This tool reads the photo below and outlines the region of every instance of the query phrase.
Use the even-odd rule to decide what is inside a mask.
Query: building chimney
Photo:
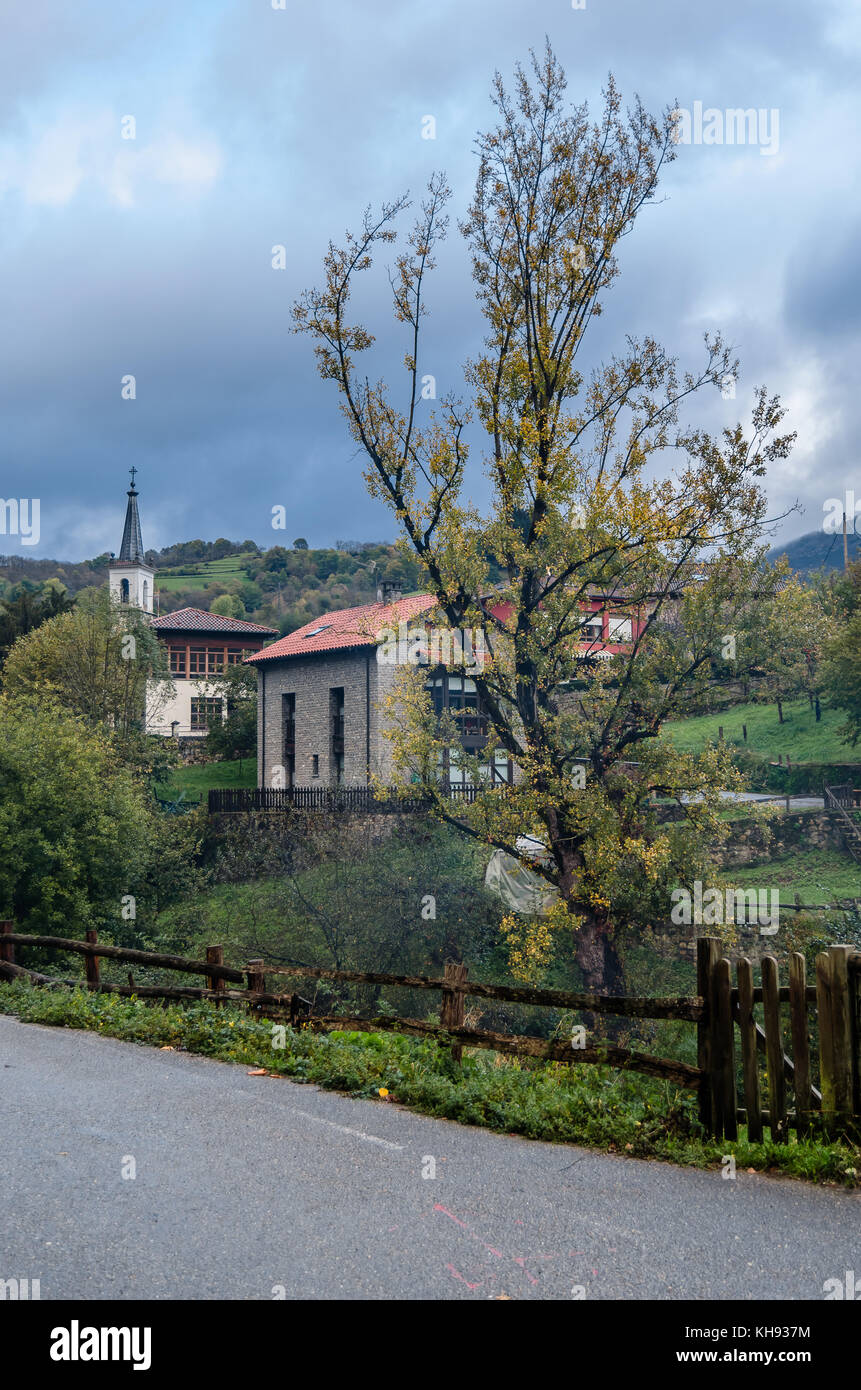
[[[377,602],[381,604],[390,604],[395,602],[403,597],[401,580],[397,579],[389,581],[381,581],[377,589]]]

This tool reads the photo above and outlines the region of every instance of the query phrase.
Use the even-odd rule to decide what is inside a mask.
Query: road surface
[[[517,1299],[823,1299],[823,1281],[861,1268],[861,1195],[740,1172],[734,1182],[719,1175],[520,1139],[412,1114],[390,1103],[351,1099],[192,1055],[156,1050],[87,1033],[36,1026],[0,1015],[0,1160],[5,1200],[0,1239],[0,1278],[40,1279],[42,1299]]]

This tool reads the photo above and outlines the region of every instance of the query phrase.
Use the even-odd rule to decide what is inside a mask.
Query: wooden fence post
[[[848,960],[852,947],[838,945],[829,947],[828,953],[831,973],[831,1008],[833,1079],[835,1108],[842,1124],[851,1122],[853,1106],[855,1063],[853,1041],[853,1015],[849,977]]]
[[[853,1094],[853,1113],[857,1124],[861,1124],[861,1070],[861,954],[854,952],[849,956],[848,965],[852,1031],[853,1078],[854,1085]]]
[[[714,1071],[716,1087],[720,1094],[722,1132],[725,1137],[732,1140],[737,1139],[737,1101],[735,1071],[734,1029],[731,999],[731,967],[728,958],[720,958],[715,971],[716,1025],[716,1054],[714,1058]]]
[[[7,919],[0,922],[0,962],[7,962],[14,965],[14,945],[10,942],[4,942],[2,937],[13,932],[13,922]]]
[[[835,1109],[834,1086],[833,1045],[831,1017],[831,960],[825,952],[816,957],[815,963],[820,1062],[821,1115],[826,1129],[833,1118]]]
[[[88,954],[84,958],[87,984],[89,990],[97,990],[100,982],[99,956]],[[89,944],[96,945],[98,940],[98,934],[96,929],[86,929],[86,939]]]
[[[465,1012],[465,995],[459,991],[443,988],[440,1015],[441,1026],[447,1028],[464,1026]],[[444,969],[444,980],[450,984],[462,983],[467,979],[468,968],[464,963],[446,962]],[[462,1044],[452,1043],[451,1052],[453,1060],[459,1063],[462,1059]]]
[[[713,1096],[713,1082],[711,1057],[712,1027],[711,1008],[713,971],[719,957],[720,943],[717,937],[698,937],[696,941],[697,963],[697,994],[704,1000],[705,1015],[697,1024],[697,1066],[703,1074],[699,1089],[699,1117],[707,1133],[715,1133],[714,1127],[716,1112]]]
[[[206,947],[206,964],[211,965],[223,965],[223,948],[220,944]],[[222,977],[206,975],[208,989],[222,995],[226,989],[226,983]],[[215,999],[214,1004],[219,1005],[225,1001]]]
[[[266,987],[263,958],[255,958],[247,962],[246,977],[247,975],[247,990],[258,993],[264,993]],[[253,1012],[263,1007],[253,1000],[248,1000],[249,1007]]]
[[[786,1114],[786,1093],[783,1040],[780,1019],[778,962],[773,955],[764,955],[761,963],[769,1102],[769,1121],[772,1140],[783,1142],[787,1137]]]
[[[739,1013],[739,1028],[741,1040],[744,1093],[747,1116],[748,1139],[752,1142],[761,1142],[763,1137],[755,1020],[753,1014],[753,974],[750,959],[743,957],[738,960],[737,969]]]
[[[790,1016],[794,1070],[794,1086],[796,1106],[796,1129],[799,1134],[810,1132],[813,1108],[810,1075],[809,1043],[807,1025],[806,976],[806,961],[803,953],[795,952],[790,955],[789,963]]]

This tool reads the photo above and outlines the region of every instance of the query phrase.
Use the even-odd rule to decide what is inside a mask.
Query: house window
[[[335,784],[342,784],[344,777],[344,688],[331,688],[329,694],[331,739],[332,773]]]
[[[488,776],[492,784],[511,784],[513,780],[513,765],[506,751],[497,749],[488,764]]]
[[[200,697],[191,699],[191,731],[206,732],[213,723],[223,718],[223,711],[222,700],[217,698],[206,698]]]
[[[170,646],[169,653],[170,671],[172,675],[180,677],[185,677],[186,673],[186,651],[185,647]]]
[[[460,733],[462,745],[465,751],[473,754],[480,751],[487,743],[487,719],[481,709],[476,682],[468,677],[438,669],[425,683],[438,718],[447,708],[454,717]],[[464,769],[458,765],[457,753],[444,751],[440,753],[441,774],[452,785],[462,785],[468,780]]]
[[[589,642],[599,641],[603,641],[603,615],[600,613],[590,613],[581,626],[581,640]]]
[[[206,662],[207,652],[205,647],[193,647],[189,648],[189,674],[192,676],[204,676],[206,673]]]
[[[228,649],[226,656],[226,665],[229,667],[240,663],[244,658],[252,653],[252,649]]]
[[[608,641],[613,642],[630,642],[632,639],[632,620],[629,618],[611,618],[608,619]]]
[[[287,787],[292,787],[294,783],[295,765],[295,693],[282,695],[282,729],[283,761],[285,769]]]
[[[120,583],[120,588],[121,604],[128,604],[130,597],[129,579],[123,578]]]
[[[144,580],[142,590],[143,608],[146,612],[148,609],[148,596],[149,592],[148,587],[148,581]]]
[[[312,755],[312,778],[319,778],[319,755]]]

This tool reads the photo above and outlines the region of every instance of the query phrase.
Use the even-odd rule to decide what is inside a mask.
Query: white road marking
[[[406,1146],[339,1124],[328,1119],[308,1112],[301,1111],[291,1106],[284,1106],[264,1096],[258,1096],[245,1090],[240,1090],[237,1094],[245,1096],[259,1103],[276,1105],[282,1113],[286,1111],[310,1120],[323,1124],[340,1132],[380,1146],[390,1150],[403,1150]]]
[[[294,1113],[326,1125],[343,1133],[357,1137],[365,1141],[377,1144],[391,1150],[402,1150],[405,1146],[336,1123],[330,1120],[303,1111],[294,1111]]]

